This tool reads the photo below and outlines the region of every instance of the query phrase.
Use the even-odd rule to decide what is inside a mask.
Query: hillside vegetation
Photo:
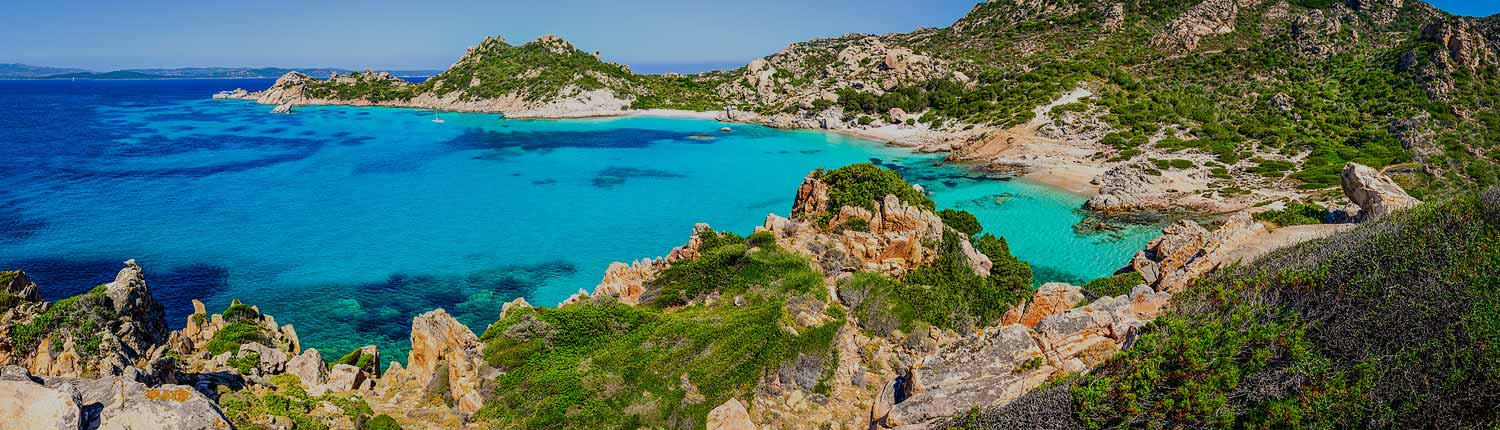
[[[1492,346],[1500,342],[1500,187],[1481,194],[1466,193],[1441,204],[1429,204],[1355,229],[1346,234],[1278,251],[1251,265],[1219,272],[1174,299],[1174,309],[1145,328],[1133,348],[1117,356],[1092,373],[994,410],[977,412],[953,421],[954,428],[1327,428],[1490,428],[1500,423],[1500,356]]]

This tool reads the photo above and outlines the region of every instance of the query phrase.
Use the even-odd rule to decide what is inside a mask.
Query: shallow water
[[[1081,197],[1020,180],[999,181],[941,162],[941,158],[829,133],[779,130],[735,124],[729,134],[713,121],[651,118],[550,121],[500,120],[496,114],[442,114],[446,124],[432,123],[433,112],[401,109],[328,107],[299,108],[295,115],[271,115],[269,106],[207,99],[212,92],[239,87],[263,89],[271,80],[196,80],[188,81],[0,81],[0,135],[9,159],[0,176],[0,268],[28,270],[49,300],[75,294],[111,279],[124,259],[135,258],[146,268],[152,291],[167,308],[171,326],[179,326],[195,297],[220,310],[236,297],[296,326],[303,344],[336,354],[367,343],[379,343],[387,358],[404,358],[411,317],[441,306],[478,331],[497,317],[501,304],[521,295],[534,304],[553,305],[579,289],[592,289],[609,263],[661,255],[686,240],[694,222],[747,234],[770,213],[786,214],[802,177],[813,169],[876,160],[931,190],[939,206],[969,209],[994,233],[1007,237],[1014,254],[1035,265],[1038,281],[1078,282],[1111,273],[1154,234],[1148,227],[1107,235],[1075,235]]]

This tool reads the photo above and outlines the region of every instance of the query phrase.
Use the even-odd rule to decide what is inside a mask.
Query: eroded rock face
[[[133,260],[128,260],[113,282],[106,285],[104,293],[109,298],[121,327],[116,333],[122,346],[137,355],[141,355],[167,339],[169,332],[166,326],[163,307],[154,300],[148,287],[141,267]]]
[[[319,351],[313,348],[309,348],[286,362],[285,367],[286,373],[296,375],[303,384],[308,387],[325,384],[329,376],[329,371]]]
[[[121,375],[129,372],[140,373],[136,366],[147,367],[151,350],[161,344],[167,337],[162,307],[152,298],[140,267],[131,259],[118,274],[115,280],[83,295],[62,309],[55,309],[56,303],[21,300],[12,310],[0,314],[0,360],[0,364],[15,364],[25,367],[32,375],[68,377],[90,377],[100,375]],[[66,318],[78,324],[34,326],[43,329],[35,336],[40,339],[30,345],[17,345],[8,334],[19,325],[37,324],[36,318],[49,311],[56,318]],[[8,287],[25,295],[35,295],[36,286],[16,272]],[[78,346],[85,342],[97,344],[97,349],[87,354],[80,354]],[[92,331],[79,330],[85,326],[100,328]]]
[[[1373,220],[1387,215],[1393,211],[1405,209],[1418,205],[1420,201],[1412,197],[1387,176],[1372,168],[1357,163],[1349,162],[1345,167],[1341,176],[1341,186],[1348,199],[1360,207],[1359,220]]]
[[[1137,166],[1123,165],[1109,169],[1094,181],[1100,186],[1099,193],[1086,201],[1085,207],[1090,210],[1102,212],[1118,212],[1168,207],[1172,204],[1166,195],[1147,193],[1159,179],[1147,174]]]
[[[945,227],[941,219],[932,211],[903,202],[894,195],[887,195],[877,202],[873,210],[849,206],[841,207],[828,224],[831,232],[818,225],[817,218],[834,209],[829,207],[828,186],[818,178],[818,171],[804,179],[793,205],[793,215],[791,219],[770,215],[757,231],[769,231],[777,237],[778,244],[813,257],[828,274],[843,271],[872,271],[899,276],[916,267],[930,263],[938,257],[941,251],[932,245],[941,243]],[[960,237],[960,245],[975,273],[987,275],[993,264],[987,257],[973,248],[967,237]],[[836,227],[863,224],[863,229]]]
[[[1182,220],[1163,229],[1163,235],[1149,242],[1145,250],[1138,252],[1131,262],[1131,268],[1140,273],[1147,284],[1159,291],[1177,292],[1187,287],[1192,280],[1217,268],[1226,260],[1229,251],[1265,230],[1264,224],[1253,221],[1247,213],[1240,213],[1231,217],[1216,231],[1210,232],[1191,220]]]
[[[925,361],[900,384],[893,383],[887,388],[905,399],[891,407],[888,414],[875,417],[878,425],[894,427],[918,424],[961,413],[975,406],[983,406],[1011,401],[1046,381],[1056,368],[1043,364],[1043,353],[1026,328],[1019,325],[1009,325],[951,345]]]
[[[481,383],[491,373],[482,356],[483,345],[470,329],[457,321],[441,308],[418,316],[413,321],[411,339],[412,347],[409,354],[407,371],[418,383],[430,388],[446,385],[448,389],[446,395],[451,396],[460,412],[471,415],[483,405]],[[441,377],[446,377],[446,381],[438,381]]]

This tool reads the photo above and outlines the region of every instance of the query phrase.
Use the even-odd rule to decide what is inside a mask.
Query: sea
[[[267,88],[272,79],[111,81],[0,81],[0,144],[5,154],[0,173],[0,270],[26,270],[48,301],[74,295],[111,280],[127,258],[139,261],[173,328],[181,328],[195,298],[215,312],[240,299],[295,327],[303,344],[333,356],[366,344],[378,344],[387,360],[404,361],[412,317],[442,307],[479,333],[497,318],[502,304],[520,296],[535,305],[554,305],[579,290],[592,290],[610,263],[660,256],[687,240],[696,222],[747,235],[770,214],[788,215],[798,184],[811,170],[868,162],[891,168],[928,190],[940,207],[972,211],[989,232],[1007,238],[1013,254],[1033,265],[1037,282],[1082,282],[1113,273],[1159,231],[1142,225],[1105,233],[1075,232],[1083,197],[1018,178],[1008,178],[944,162],[941,156],[822,131],[791,131],[705,120],[642,117],[564,120],[511,120],[496,114],[466,114],[390,108],[300,107],[291,115],[270,114],[271,106],[210,98],[219,90]]]

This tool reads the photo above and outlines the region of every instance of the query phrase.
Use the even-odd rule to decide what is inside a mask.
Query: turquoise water
[[[214,90],[265,87],[269,80],[138,82],[0,82],[0,133],[13,155],[0,184],[0,266],[32,272],[49,299],[77,293],[110,279],[125,258],[138,259],[175,327],[190,310],[188,299],[200,298],[217,310],[236,297],[296,326],[304,344],[336,353],[370,342],[403,359],[412,316],[442,306],[478,331],[497,317],[501,304],[521,295],[534,304],[553,305],[579,289],[592,289],[610,262],[658,256],[686,240],[694,222],[747,234],[770,213],[786,214],[802,177],[812,169],[872,161],[894,168],[932,192],[939,205],[973,211],[991,232],[1007,237],[1014,253],[1035,266],[1039,281],[1080,281],[1112,273],[1153,235],[1147,227],[1112,235],[1076,235],[1080,197],[1019,180],[1000,181],[940,162],[942,158],[828,133],[778,130],[737,124],[725,134],[714,121],[650,118],[549,121],[500,120],[496,115],[443,114],[446,124],[435,124],[429,111],[375,108],[307,107],[291,115],[269,115],[270,106],[207,99]]]

